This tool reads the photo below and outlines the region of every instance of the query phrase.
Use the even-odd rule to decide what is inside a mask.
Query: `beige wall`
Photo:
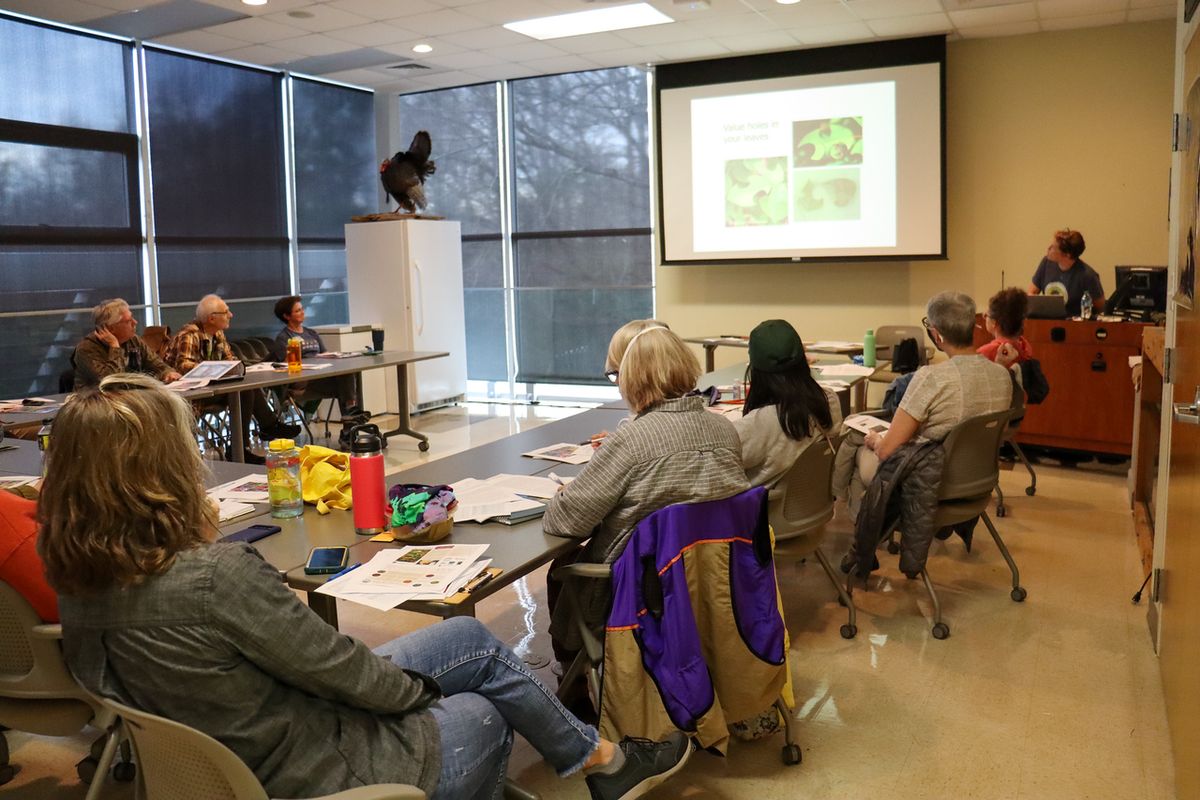
[[[953,287],[984,301],[1001,286],[1001,270],[1008,285],[1026,286],[1055,229],[1067,225],[1083,231],[1089,245],[1083,259],[1097,269],[1107,292],[1112,292],[1114,264],[1166,264],[1174,46],[1172,21],[950,43],[948,48],[947,107],[948,261],[682,267],[657,266],[657,314],[683,336],[747,332],[762,319],[781,317],[792,322],[804,338],[860,339],[865,329],[886,323],[918,323],[929,295]],[[744,351],[718,350],[718,366],[745,358]]]

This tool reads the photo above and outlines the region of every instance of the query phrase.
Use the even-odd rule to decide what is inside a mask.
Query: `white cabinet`
[[[385,350],[448,351],[450,357],[416,363],[409,367],[410,412],[457,402],[466,392],[466,353],[460,224],[453,221],[408,219],[376,222],[353,223],[345,225],[350,322],[383,325],[385,332]],[[385,370],[387,382],[387,411],[396,413],[395,371]]]

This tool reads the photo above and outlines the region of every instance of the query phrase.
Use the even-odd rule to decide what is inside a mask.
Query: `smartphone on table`
[[[344,546],[324,546],[312,548],[304,569],[305,574],[314,575],[335,573],[341,571],[348,563],[348,548]]]

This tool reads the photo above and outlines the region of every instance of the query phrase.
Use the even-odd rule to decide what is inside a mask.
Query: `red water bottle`
[[[353,427],[350,458],[350,470],[355,532],[362,535],[373,535],[385,531],[388,510],[384,474],[383,437],[376,424],[365,424]]]

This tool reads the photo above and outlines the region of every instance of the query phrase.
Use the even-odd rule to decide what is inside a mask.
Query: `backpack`
[[[916,339],[910,337],[902,340],[893,346],[891,362],[891,371],[901,374],[913,373],[920,365],[920,354],[919,345]]]
[[[1041,404],[1049,394],[1050,386],[1040,366],[1040,362],[1036,359],[1030,359],[1020,363],[1022,382],[1026,397],[1026,402],[1030,404]]]

